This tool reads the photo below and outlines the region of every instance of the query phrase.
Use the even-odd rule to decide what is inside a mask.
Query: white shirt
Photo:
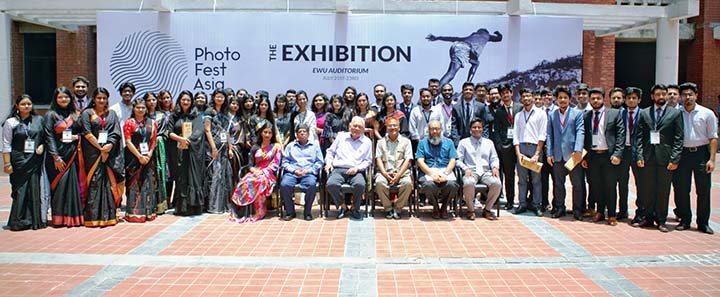
[[[126,105],[121,101],[112,105],[109,109],[114,111],[118,117],[120,122],[121,138],[122,136],[121,142],[123,149],[125,146],[125,142],[124,129],[123,129],[125,122],[128,118],[132,116],[133,109],[132,104]]]
[[[703,106],[696,104],[694,109],[689,113],[684,107],[682,111],[684,127],[684,132],[683,147],[695,147],[707,145],[711,139],[717,139],[717,119],[714,113],[709,109]]]
[[[597,134],[592,133],[593,140],[592,145],[592,150],[608,150],[607,142],[605,136],[605,105],[599,110],[597,112],[599,115],[599,122]],[[591,113],[590,123],[591,125],[591,132],[595,131],[594,130],[595,113],[594,109]],[[598,140],[597,146],[595,141],[596,137]]]
[[[513,145],[518,145],[522,143],[538,144],[541,141],[546,141],[547,123],[547,117],[544,110],[533,106],[530,112],[529,112],[524,108],[514,116],[514,120],[515,124],[513,128]]]
[[[424,110],[420,104],[411,110],[409,122],[409,129],[410,135],[412,140],[420,140],[428,134],[428,130],[427,126],[429,121],[434,119],[441,120],[440,114],[431,108],[427,111]]]
[[[2,153],[11,153],[12,151],[13,129],[21,123],[18,121],[17,117],[9,117],[6,121],[3,127],[3,146]]]
[[[443,130],[443,136],[448,137],[448,139],[451,135],[452,127],[452,121],[451,117],[452,117],[453,108],[452,103],[450,105],[446,105],[444,101],[437,105],[432,108],[434,114],[439,114],[439,120],[441,121]]]
[[[490,139],[481,137],[479,140],[471,136],[460,140],[457,151],[458,155],[457,164],[459,168],[463,170],[470,169],[480,175],[491,170],[493,168],[499,168],[499,159],[493,143]]]

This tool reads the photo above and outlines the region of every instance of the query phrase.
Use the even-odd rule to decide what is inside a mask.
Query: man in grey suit
[[[678,168],[683,147],[683,120],[681,111],[675,108],[669,108],[666,103],[667,86],[660,84],[655,84],[650,91],[653,105],[641,111],[638,126],[636,159],[638,167],[642,168],[643,189],[639,189],[638,194],[643,195],[642,199],[645,203],[645,217],[637,226],[642,227],[650,227],[656,224],[658,229],[663,232],[671,231],[666,225],[670,188],[674,170]]]
[[[471,82],[465,82],[462,86],[462,100],[461,100],[453,106],[451,130],[451,138],[456,148],[460,140],[471,136],[470,122],[475,118],[480,118],[483,122],[483,127],[485,127],[487,110],[485,104],[478,102],[473,99],[474,91],[474,84]],[[482,137],[488,138],[489,129],[484,129]]]
[[[608,213],[608,224],[612,226],[617,225],[616,205],[617,195],[615,188],[618,171],[623,155],[624,144],[626,136],[622,118],[619,111],[615,109],[606,108],[604,104],[605,91],[601,88],[591,88],[589,92],[592,111],[586,111],[584,116],[585,132],[585,148],[588,154],[582,164],[584,168],[588,168],[588,175],[591,199],[597,203],[596,214],[592,217],[593,222],[603,221],[605,217],[604,213],[606,208]]]
[[[583,182],[582,175],[582,168],[578,166],[568,172],[564,164],[572,159],[576,162],[581,162],[585,131],[583,112],[569,107],[570,99],[570,92],[567,86],[559,86],[554,90],[554,95],[557,99],[558,108],[549,114],[547,133],[547,162],[552,168],[554,186],[551,217],[556,218],[564,217],[566,211],[565,200],[566,196],[565,185],[566,177],[569,173],[573,190],[573,214],[576,220],[582,220],[585,201],[581,186]]]

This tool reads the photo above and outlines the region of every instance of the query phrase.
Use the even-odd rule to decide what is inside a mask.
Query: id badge
[[[191,136],[192,132],[192,122],[184,122],[182,125],[182,134],[184,138],[188,138]]]
[[[68,143],[72,142],[72,130],[67,129],[62,132],[62,142],[64,143]]]
[[[599,146],[600,142],[600,135],[592,135],[592,146],[595,147]]]
[[[25,141],[24,146],[24,153],[34,153],[35,151],[35,141],[29,139]]]
[[[98,140],[97,138],[98,143],[102,145],[106,143],[107,143],[108,137],[108,132],[103,130],[101,130],[100,132],[99,130]]]
[[[651,144],[655,145],[660,144],[660,135],[658,131],[651,131],[650,134],[650,144]]]
[[[510,129],[508,130],[507,131],[507,139],[513,139],[514,135],[513,132],[514,134],[514,130]]]
[[[236,142],[236,141],[235,137],[230,136],[232,137],[230,137],[230,142],[231,144],[235,144]]]
[[[227,133],[223,132],[221,132],[219,136],[220,136],[220,142],[224,144],[227,143],[228,137],[227,138]]]
[[[149,146],[147,142],[141,142],[139,145],[141,155],[148,155],[149,151]]]

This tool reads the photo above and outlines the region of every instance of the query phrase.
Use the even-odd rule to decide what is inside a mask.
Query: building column
[[[7,42],[0,43],[0,119],[5,119],[9,112],[12,105],[11,74],[11,60],[12,62],[11,53],[11,42],[12,38],[11,34],[12,21],[10,15],[4,13],[0,13],[0,40],[4,40]]]
[[[656,83],[671,84],[677,84],[679,64],[679,20],[670,20],[666,18],[662,18],[657,21],[656,61],[656,72],[655,77]]]

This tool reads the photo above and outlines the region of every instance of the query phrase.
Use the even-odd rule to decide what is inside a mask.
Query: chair
[[[413,182],[413,194],[411,194],[411,198],[409,201],[413,200],[415,211],[415,216],[418,217],[420,216],[420,209],[419,202],[421,199],[421,195],[423,198],[425,194],[420,192],[420,182],[419,180],[420,170],[418,166],[411,166],[412,170]],[[449,213],[456,217],[458,215],[456,211],[457,209],[456,205],[461,198],[457,198],[462,196],[457,194],[454,201],[449,201],[450,205]],[[462,190],[461,177],[458,173],[456,168],[454,171],[460,192]]]
[[[411,184],[413,188],[407,202],[409,215],[417,217],[417,211],[415,199],[415,176],[413,173],[414,162],[411,159],[409,168],[411,177]],[[378,196],[376,192],[375,182],[373,182],[371,192],[375,194],[373,194],[373,199],[370,200],[371,204],[371,209],[370,216],[375,217],[375,212],[376,204]],[[397,196],[399,193],[399,187],[396,185],[389,185],[389,191],[390,197]],[[372,171],[374,180],[377,168],[374,165]]]
[[[461,197],[455,201],[457,201],[457,205],[453,205],[457,208],[457,215],[460,216],[461,204],[464,200],[462,194],[463,196],[463,186],[464,184],[462,178],[462,174],[460,169],[456,167],[456,174],[460,176],[458,180],[459,188],[459,192],[458,197]],[[486,201],[489,190],[488,186],[479,182],[475,184],[475,194],[476,196],[479,192],[481,195],[480,201]],[[496,216],[499,217],[500,215],[500,204],[498,200],[495,204],[496,212]]]
[[[317,178],[316,183],[317,192],[319,201],[317,202],[320,206],[320,216],[323,216],[323,211],[324,185],[322,177],[324,171],[321,167],[316,173]],[[278,169],[277,182],[276,186],[274,190],[276,196],[279,201],[279,207],[278,216],[282,217],[285,213],[285,205],[279,192],[282,179],[282,177],[285,173],[285,170],[281,167]],[[293,194],[300,193],[304,193],[296,184],[293,189]]]
[[[321,211],[326,218],[328,215],[328,211],[330,208],[330,203],[332,199],[329,198],[327,192],[325,189],[330,172],[326,172],[325,170],[322,170],[322,185],[323,189],[322,191],[323,195],[322,196]],[[365,205],[365,215],[367,218],[368,212],[368,207],[369,201],[375,200],[374,196],[371,200],[370,196],[375,194],[371,191],[372,189],[372,178],[367,178],[370,176],[371,168],[369,168],[364,172],[366,184],[364,196],[362,200]],[[352,194],[353,190],[349,184],[343,183],[340,189],[341,193],[346,196]],[[359,210],[359,206],[354,206],[358,207]]]

